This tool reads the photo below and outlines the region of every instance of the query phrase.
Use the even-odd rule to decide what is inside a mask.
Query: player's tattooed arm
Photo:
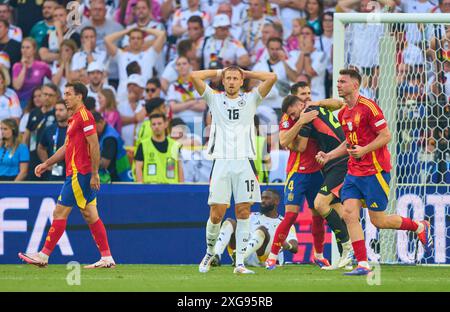
[[[244,79],[253,79],[262,81],[262,83],[258,86],[258,90],[260,94],[263,98],[267,96],[267,95],[270,91],[277,80],[277,76],[275,73],[271,72],[261,72],[247,71],[243,71],[244,73]]]
[[[190,80],[192,81],[194,87],[199,94],[202,95],[204,94],[206,87],[206,83],[203,81],[209,79],[214,78],[221,75],[222,70],[202,70],[200,71],[195,71],[191,72],[190,76]]]

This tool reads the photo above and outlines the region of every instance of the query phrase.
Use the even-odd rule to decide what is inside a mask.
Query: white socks
[[[208,253],[214,256],[214,248],[219,234],[220,228],[220,223],[216,224],[213,224],[209,218],[207,222],[206,231],[207,252]]]
[[[42,252],[39,252],[39,256],[40,256],[42,260],[43,258],[43,260],[48,262],[49,256]]]
[[[247,259],[248,257],[259,249],[260,249],[264,242],[265,236],[265,234],[260,230],[256,230],[253,234],[248,244],[244,255],[244,259]]]
[[[216,241],[214,249],[214,254],[217,255],[221,256],[229,243],[232,234],[234,230],[232,224],[227,220],[225,221],[224,221],[220,229],[220,232]]]
[[[246,219],[237,219],[236,238],[236,266],[243,265],[244,265],[244,256],[249,239],[250,233],[250,219],[248,218]]]

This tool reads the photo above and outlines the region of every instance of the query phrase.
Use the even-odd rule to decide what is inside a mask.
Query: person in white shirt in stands
[[[78,80],[85,81],[87,73],[86,70],[91,62],[97,61],[102,64],[105,64],[107,56],[106,51],[99,48],[96,43],[97,39],[97,33],[95,28],[91,26],[87,26],[82,29],[80,34],[81,38],[81,49],[73,55],[72,62],[72,69],[73,80]]]
[[[311,77],[311,96],[313,101],[317,101],[325,98],[325,75],[328,64],[326,54],[316,48],[314,29],[310,26],[306,25],[301,28],[301,34],[300,51],[295,50],[291,51],[290,58],[290,64],[295,65],[298,74],[302,74],[304,73]]]
[[[97,111],[100,107],[100,105],[98,97],[99,93],[102,89],[110,89],[114,94],[116,93],[114,87],[110,86],[106,81],[104,64],[100,62],[95,61],[90,63],[87,69],[88,80],[88,84],[86,86],[88,90],[88,96],[95,99],[96,107]]]
[[[127,85],[128,100],[124,101],[118,102],[118,110],[121,116],[122,124],[122,131],[121,135],[125,146],[134,146],[134,142],[137,134],[138,134],[140,126],[146,115],[144,107],[145,102],[144,95],[145,84],[146,82],[142,76],[138,74],[133,74],[128,78]]]
[[[228,15],[222,14],[214,16],[213,25],[215,31],[213,35],[209,37],[204,37],[197,50],[197,55],[200,60],[200,68],[205,69],[212,68],[211,64],[212,62],[221,64],[221,66],[226,67],[232,65],[237,65],[242,67],[246,67],[250,65],[250,59],[247,51],[239,40],[232,38],[229,31],[231,24]]]
[[[293,19],[306,18],[305,9],[306,0],[291,1],[279,0],[272,0],[271,2],[276,3],[280,8],[280,21],[283,23],[284,37],[283,39],[287,39],[287,38],[292,32],[292,23]]]
[[[229,3],[223,3],[218,6],[217,11],[212,16],[216,16],[220,14],[224,14],[228,16],[230,20],[230,26],[229,30],[231,37],[237,39],[241,38],[242,33],[242,29],[241,24],[239,24],[233,23],[233,9],[231,4]],[[211,36],[214,34],[215,30],[214,26],[210,24],[210,26],[205,32],[206,36]]]
[[[166,37],[166,32],[155,29],[144,29],[135,28],[131,29],[126,29],[109,35],[105,37],[105,44],[109,55],[117,60],[119,71],[119,84],[117,92],[118,96],[118,101],[120,102],[127,98],[126,85],[128,78],[126,68],[129,63],[136,61],[139,65],[141,69],[141,74],[145,80],[147,80],[153,77],[153,69],[157,59],[163,48]],[[126,51],[119,48],[113,43],[126,35],[129,35],[130,39],[129,49]],[[154,35],[156,38],[150,46],[144,44],[144,34]]]
[[[22,42],[23,36],[21,28],[10,23],[9,26],[9,30],[8,34],[9,38],[15,40],[19,42]],[[12,21],[11,20],[11,8],[7,1],[3,1],[5,2],[0,3],[0,20]]]
[[[179,38],[181,38],[187,31],[187,23],[190,17],[196,15],[202,18],[204,30],[205,28],[206,30],[210,23],[211,18],[209,14],[201,10],[200,7],[199,0],[188,0],[188,9],[180,9],[176,11],[173,16],[173,21],[169,27],[171,30],[171,34]]]

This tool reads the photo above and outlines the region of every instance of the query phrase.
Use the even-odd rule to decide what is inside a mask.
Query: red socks
[[[99,219],[94,223],[89,225],[90,230],[102,257],[112,256],[111,255],[110,249],[109,247],[108,240],[105,227],[101,219]]]
[[[400,228],[398,229],[402,230],[406,230],[415,232],[417,229],[418,228],[418,224],[409,218],[400,217],[402,218],[402,222]]]
[[[313,243],[315,252],[321,254],[323,253],[324,245],[325,232],[324,223],[324,219],[320,216],[312,216],[312,229],[311,227],[313,238]]]
[[[366,261],[368,260],[367,256],[367,252],[364,239],[358,241],[352,242],[352,245],[354,250],[354,254],[358,262]]]
[[[67,220],[65,219],[54,219],[47,235],[44,246],[41,252],[47,255],[48,257],[52,253],[57,243],[66,229]]]
[[[297,217],[298,213],[291,212],[287,211],[284,217],[284,218],[277,228],[274,236],[274,240],[271,249],[271,253],[277,256],[288,234],[291,227],[294,223]]]

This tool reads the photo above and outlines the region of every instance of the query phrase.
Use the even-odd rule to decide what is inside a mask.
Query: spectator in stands
[[[253,64],[257,64],[259,62],[265,62],[270,59],[269,58],[269,54],[267,48],[266,49],[267,45],[269,39],[275,37],[273,38],[278,38],[282,39],[283,37],[283,29],[281,24],[277,22],[272,22],[274,23],[266,23],[263,27],[261,40],[264,45],[256,51],[256,55]]]
[[[187,149],[190,150],[195,149],[202,145],[202,141],[200,137],[191,133],[188,126],[186,124],[181,118],[173,118],[170,123],[170,137],[175,140],[183,146],[183,149]]]
[[[99,171],[101,183],[119,182],[132,182],[132,178],[130,164],[127,155],[127,153],[124,148],[124,143],[117,131],[103,119],[102,114],[94,111],[93,115],[96,123],[96,127],[100,145],[100,160]]]
[[[193,86],[193,85],[189,78],[190,73],[192,69],[187,58],[185,57],[178,57],[176,63],[177,72],[179,73],[179,77],[177,81],[169,86],[167,94],[167,100],[171,109],[174,114],[174,117],[179,117],[187,124],[192,133],[194,133],[195,125],[201,126],[197,129],[202,129],[201,125],[203,113],[206,107],[206,102],[202,99]]]
[[[225,2],[223,3],[222,3],[218,6],[217,11],[214,16],[221,14],[224,14],[228,16],[230,21],[230,27],[229,31],[232,38],[237,39],[241,38],[242,34],[242,29],[240,25],[240,24],[233,23],[233,5],[230,3]],[[210,27],[207,32],[207,35],[212,35],[214,32],[214,27]]]
[[[166,37],[165,32],[155,29],[135,29],[126,29],[119,32],[113,33],[105,37],[105,42],[107,49],[109,55],[115,58],[118,64],[119,72],[119,79],[118,96],[119,102],[126,98],[126,88],[127,78],[126,67],[130,62],[135,61],[139,64],[142,71],[141,75],[142,75],[145,81],[153,77],[153,71],[158,55],[162,52]],[[128,34],[130,37],[130,43],[129,50],[127,51],[120,49],[113,43]],[[144,44],[144,33],[156,36],[156,38],[150,46]]]
[[[450,13],[450,0],[439,0],[437,6],[431,10],[431,13]]]
[[[12,0],[2,2],[7,3],[14,9],[14,14],[16,19],[15,23],[22,31],[24,37],[28,36],[31,29],[38,21],[42,19],[42,11],[43,1],[30,1]]]
[[[200,63],[197,58],[197,51],[194,44],[192,40],[186,39],[187,40],[182,40],[178,42],[177,47],[177,57],[181,56],[185,56],[189,61],[194,71],[195,70],[200,70]],[[179,75],[176,69],[176,58],[169,62],[166,66],[163,72],[160,80],[161,82],[161,86],[164,92],[167,92],[168,87],[171,83],[175,82]]]
[[[293,50],[299,50],[300,48],[301,33],[301,29],[304,24],[304,20],[300,19],[301,18],[297,18],[292,20],[292,31],[286,42],[286,48],[287,52],[289,52]]]
[[[22,110],[20,105],[20,101],[16,93],[13,89],[7,87],[10,83],[10,79],[9,74],[7,69],[3,67],[0,67],[0,120],[11,118],[15,120],[18,125],[19,121],[22,114]]]
[[[315,36],[313,28],[307,25],[302,27],[301,33],[302,37],[300,48],[300,51],[294,51],[291,54],[291,59],[295,65],[296,69],[299,74],[306,73],[311,79],[311,92],[312,100],[315,101],[325,98],[325,88],[324,86],[326,70],[328,66],[326,54],[322,51],[318,50],[315,45]]]
[[[110,89],[103,89],[98,93],[99,107],[99,112],[101,113],[103,120],[115,129],[119,133],[121,133],[122,127],[122,123],[120,115],[117,109],[117,104],[114,92]]]
[[[72,72],[71,70],[72,66],[72,58],[75,53],[77,49],[76,43],[71,39],[66,39],[62,41],[60,49],[59,48],[58,58],[53,64],[51,69],[52,73],[52,82],[60,88],[61,94],[64,90],[66,83],[71,82]]]
[[[450,60],[445,60],[442,65],[442,72],[434,73],[428,82],[432,86],[431,90],[435,96],[444,101],[444,103],[448,103],[450,100]]]
[[[187,34],[188,38],[186,39],[190,39],[193,43],[196,50],[197,51],[200,47],[200,43],[202,40],[204,36],[204,30],[205,30],[202,18],[201,17],[197,15],[193,15],[188,19],[187,24]]]
[[[62,100],[58,100],[55,105],[55,115],[56,123],[54,123],[44,129],[43,133],[38,145],[37,153],[41,163],[44,162],[54,154],[59,148],[63,146],[65,142],[68,123],[69,114],[64,101]],[[49,171],[44,174],[44,180],[53,181],[64,181],[66,176],[65,173],[65,162],[64,160],[50,167]]]
[[[87,87],[88,91],[88,96],[93,97],[95,101],[97,109],[100,107],[99,98],[99,92],[103,89],[109,89],[115,93],[115,91],[112,86],[105,82],[106,79],[104,71],[105,71],[103,63],[95,61],[90,63],[87,69],[88,81]]]
[[[21,28],[12,24],[11,25],[12,19],[11,9],[12,10],[8,2],[4,2],[0,3],[0,20],[3,20],[8,21],[9,25],[9,30],[8,35],[10,39],[15,40],[20,43],[21,42],[23,38],[23,34]]]
[[[25,180],[28,171],[29,153],[26,145],[20,143],[19,138],[19,132],[18,125],[15,119],[5,119],[0,122],[1,135],[2,139],[0,145],[0,181],[21,181]]]
[[[5,67],[9,72],[10,77],[11,75],[11,69],[12,65],[20,61],[21,57],[21,46],[19,42],[15,40],[10,37],[10,26],[8,21],[0,19],[0,67]],[[4,6],[0,6],[0,9]]]
[[[266,46],[262,40],[262,31],[265,24],[273,22],[273,18],[268,15],[264,13],[265,4],[264,0],[249,0],[249,7],[248,16],[242,25],[242,35],[240,40],[249,53],[252,63],[254,64],[256,57],[257,51]]]
[[[81,31],[81,50],[75,53],[72,59],[72,64],[73,80],[83,80],[83,78],[87,76],[87,71],[88,67],[91,63],[95,61],[101,64],[105,64],[106,62],[107,55],[106,51],[102,50],[96,45],[96,41],[97,33],[95,28],[91,26],[86,26]]]
[[[446,127],[442,128],[435,128],[435,137],[437,140],[437,147],[435,157],[435,161],[437,164],[437,170],[439,174],[437,183],[448,183],[450,178],[445,176],[448,172],[447,168],[447,164],[450,163],[450,139],[449,128],[448,126],[450,121],[447,117]]]
[[[71,33],[69,38],[67,35],[70,30],[67,26],[67,13],[66,9],[62,6],[57,6],[53,12],[53,22],[55,29],[47,31],[48,32],[42,41],[41,47],[39,49],[39,55],[41,60],[51,65],[60,57],[59,53],[61,45],[65,39],[69,39],[73,40],[75,44],[75,52],[81,46],[79,33],[75,32]]]
[[[300,20],[306,16],[305,9],[306,0],[298,1],[292,1],[274,0],[270,1],[279,5],[280,9],[280,20],[283,26],[284,31],[286,36],[287,36],[293,32],[293,26],[294,28],[293,21],[296,20]]]
[[[41,85],[45,82],[45,78],[51,79],[51,71],[49,66],[44,62],[35,59],[37,50],[36,42],[32,37],[28,37],[23,40],[21,48],[22,57],[21,61],[14,64],[13,67],[13,86],[17,93],[21,101],[21,107],[24,107],[30,98],[32,90],[36,87]]]
[[[199,43],[201,48],[198,51],[197,55],[200,59],[200,65],[201,69],[206,69],[210,68],[212,62],[218,62],[220,66],[224,68],[234,64],[244,68],[248,67],[250,64],[250,59],[248,54],[241,42],[231,37],[229,31],[231,24],[228,15],[220,14],[214,17],[213,22],[213,26],[215,30],[214,34],[210,37],[204,37],[203,42]]]
[[[49,30],[54,30],[55,28],[53,19],[53,15],[55,8],[60,4],[55,0],[44,0],[42,7],[42,13],[43,19],[35,24],[32,28],[30,32],[30,37],[34,38],[37,46],[37,50],[40,48],[43,41]],[[27,13],[23,12],[22,14],[26,15]]]
[[[33,89],[31,97],[28,102],[26,107],[24,108],[22,117],[21,117],[19,125],[19,131],[21,136],[23,137],[24,133],[25,133],[30,114],[31,111],[36,108],[40,108],[43,104],[42,98],[42,91],[40,86],[39,86],[34,89]]]
[[[139,14],[138,1],[136,0],[120,0],[119,6],[114,14],[114,20],[124,26],[130,25],[135,21],[136,17],[139,18]],[[147,5],[150,11],[152,19],[156,21],[159,21],[161,17],[160,6],[160,2],[157,0],[144,0],[148,3]]]
[[[166,130],[168,126],[166,115],[155,115],[150,116],[150,120],[153,133],[151,137],[143,140],[138,147],[135,158],[136,176],[136,181],[140,183],[179,183],[184,182],[182,160],[180,156],[181,145],[171,138],[166,136]]]
[[[145,92],[145,99],[148,100],[152,99],[153,98],[160,98],[162,89],[161,91],[162,86],[160,80],[157,78],[152,78],[147,81]]]
[[[59,88],[55,85],[50,83],[44,85],[42,88],[42,94],[43,104],[40,108],[36,108],[30,112],[30,114],[26,129],[23,137],[22,142],[28,146],[30,151],[30,165],[27,180],[39,180],[39,178],[35,176],[34,169],[40,162],[37,153],[37,144],[39,143],[45,128],[51,126],[55,121],[55,104],[60,97]]]
[[[322,26],[322,21],[321,21],[323,13],[323,2],[318,0],[307,0],[306,3],[305,9],[306,15],[306,24],[312,27],[314,30],[315,35],[319,36],[321,35],[323,31]]]
[[[188,27],[187,22],[191,16],[197,16],[201,17],[204,29],[207,29],[210,23],[211,18],[209,14],[204,11],[200,10],[200,0],[188,0],[188,9],[179,9],[174,13],[171,28],[173,35],[179,38],[183,36],[188,31]]]

